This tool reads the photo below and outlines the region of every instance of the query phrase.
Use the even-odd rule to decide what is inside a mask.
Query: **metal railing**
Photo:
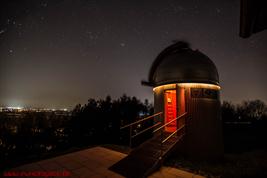
[[[161,131],[161,136],[160,140],[161,148],[161,153],[159,159],[161,159],[163,155],[163,144],[176,134],[181,131],[184,130],[184,134],[183,132],[180,137],[181,139],[185,134],[185,120],[183,124],[184,125],[182,125],[174,131],[169,134],[165,139],[163,136],[164,128],[172,123],[176,121],[176,122],[183,118],[187,115],[187,112],[186,112],[172,120],[162,125],[161,124],[163,123],[159,121],[155,123],[151,126],[139,132],[134,135],[132,135],[132,127],[135,125],[153,118],[157,116],[162,116],[163,114],[163,112],[159,112],[157,113],[139,120],[121,127],[120,129],[124,129],[128,127],[130,127],[130,137],[129,144],[131,148],[132,144],[132,139],[148,131],[149,130],[154,128],[157,127],[155,130],[153,130],[153,134],[154,133]],[[156,126],[160,126],[158,127]]]
[[[159,116],[163,114],[163,112],[159,112],[157,113],[152,115],[139,120],[134,122],[121,127],[120,129],[124,129],[130,127],[130,131],[129,138],[130,136],[129,142],[129,146],[132,147],[132,139],[139,135],[144,133],[149,130],[161,124],[161,122],[158,122],[147,128],[134,135],[132,135],[132,127],[135,125],[148,120],[153,118],[157,116]]]
[[[159,159],[161,160],[164,153],[162,152],[164,151],[163,148],[163,144],[177,133],[183,129],[185,129],[185,121],[184,124],[174,131],[169,135],[165,138],[164,139],[163,134],[164,128],[175,121],[176,121],[176,122],[182,118],[186,115],[187,115],[187,112],[186,112],[172,120],[161,126],[152,132],[155,133],[159,131],[161,131],[161,135],[160,144],[161,146],[160,155]],[[181,138],[185,135],[185,131],[181,136],[180,138]]]
[[[163,114],[163,112],[159,112],[157,113],[152,115],[144,118],[135,122],[131,123],[121,127],[120,129],[122,129],[126,128],[130,126],[133,126],[134,125],[142,122],[155,117],[156,116]]]
[[[183,113],[183,114],[168,122],[155,130],[152,132],[154,133],[162,129],[171,123],[180,119],[188,113],[187,112]]]

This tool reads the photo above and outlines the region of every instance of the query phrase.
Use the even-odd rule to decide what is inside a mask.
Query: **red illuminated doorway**
[[[164,93],[165,117],[164,122],[165,120],[165,123],[169,122],[177,117],[177,104],[176,90],[166,90]],[[174,121],[165,127],[165,131],[170,132],[174,132],[177,128],[177,123],[178,122]]]

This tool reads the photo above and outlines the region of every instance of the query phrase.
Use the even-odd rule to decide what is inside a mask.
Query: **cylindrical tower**
[[[154,95],[154,107],[155,113],[163,111],[164,115],[162,119],[163,123],[166,123],[187,112],[185,120],[172,123],[165,128],[165,132],[172,132],[179,128],[180,122],[185,122],[185,137],[178,149],[186,155],[196,159],[217,159],[223,155],[223,151],[222,128],[220,110],[220,90],[218,73],[215,65],[207,56],[197,50],[192,50],[186,42],[178,42],[163,50],[158,56],[153,63],[149,73],[148,82],[143,82],[143,84],[153,87]]]

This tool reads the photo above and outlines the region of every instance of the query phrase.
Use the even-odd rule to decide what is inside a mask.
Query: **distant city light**
[[[62,109],[51,108],[53,109],[49,108],[35,108],[29,107],[13,106],[4,106],[0,107],[0,112],[7,112],[5,111],[10,112],[10,111],[13,112],[20,112],[24,111],[39,112],[56,112],[61,111],[66,112],[70,111],[66,108],[60,108]]]
[[[11,109],[15,109],[20,110],[24,108],[19,106],[15,107],[13,107],[11,106],[6,108]]]

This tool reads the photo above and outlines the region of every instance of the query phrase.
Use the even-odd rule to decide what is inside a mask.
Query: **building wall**
[[[208,86],[195,85],[185,86],[177,84],[173,84],[169,85],[166,85],[154,88],[154,107],[155,113],[163,111],[164,113],[164,91],[168,89],[177,89],[177,110],[178,116],[186,112],[188,113],[186,117],[178,122],[178,127],[182,125],[184,122],[186,123],[185,136],[182,143],[177,151],[181,152],[185,155],[190,157],[194,159],[217,159],[223,156],[223,150],[222,127],[221,119],[220,104],[219,89]],[[164,122],[164,115],[157,118]]]
[[[186,122],[186,126],[185,147],[185,154],[192,158],[199,159],[207,159],[211,160],[213,159],[217,159],[223,156],[223,149],[222,128],[220,106],[220,101],[215,99],[201,98],[192,98],[190,93],[191,89],[189,89],[186,94],[187,100],[186,109],[189,114]]]

